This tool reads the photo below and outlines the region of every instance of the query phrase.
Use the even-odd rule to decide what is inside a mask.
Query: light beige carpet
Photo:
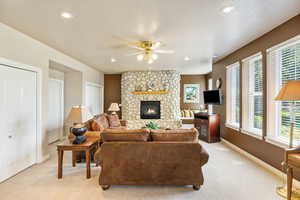
[[[100,168],[92,167],[92,179],[85,179],[85,167],[82,163],[75,168],[71,168],[71,152],[65,152],[64,167],[64,174],[63,179],[59,180],[56,178],[57,166],[57,158],[54,144],[51,147],[51,159],[39,165],[35,165],[1,184],[0,185],[0,199],[3,200],[98,200],[139,200],[145,199],[158,200],[164,199],[165,200],[282,200],[275,194],[275,187],[280,184],[280,179],[274,175],[220,143],[214,144],[209,144],[203,143],[210,155],[209,162],[204,168],[205,183],[199,191],[193,191],[190,186],[182,187],[177,187],[167,186],[163,187],[145,186],[112,186],[110,190],[104,192],[98,185],[98,176],[100,172]]]

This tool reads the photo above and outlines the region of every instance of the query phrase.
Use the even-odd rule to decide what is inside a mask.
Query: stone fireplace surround
[[[167,70],[165,71],[148,71],[130,72],[126,72],[122,73],[121,89],[122,119],[127,120],[129,128],[140,128],[145,126],[145,124],[151,121],[158,123],[161,127],[168,128],[178,128],[181,126],[180,113],[180,74],[173,70]],[[141,101],[160,101],[160,109],[161,113],[160,119],[141,119],[140,113]],[[166,94],[132,94],[138,88],[144,90],[150,87],[151,86],[152,90],[166,90],[169,92]]]

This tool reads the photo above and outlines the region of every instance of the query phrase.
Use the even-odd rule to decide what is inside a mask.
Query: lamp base
[[[282,186],[278,187],[276,189],[277,194],[282,197],[286,199],[287,199],[287,188]],[[291,200],[300,200],[300,190],[298,189],[293,189],[292,191],[292,195]]]
[[[86,140],[86,136],[82,135],[83,136],[76,136],[75,141],[74,139],[73,144],[81,144],[85,142]]]

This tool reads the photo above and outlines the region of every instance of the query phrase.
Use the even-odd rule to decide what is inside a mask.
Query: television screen
[[[204,100],[204,104],[220,104],[222,103],[221,98],[221,94],[220,90],[207,90],[209,91],[205,91],[203,92]]]

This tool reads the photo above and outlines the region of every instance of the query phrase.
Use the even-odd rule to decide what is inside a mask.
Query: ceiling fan
[[[154,61],[158,59],[158,54],[171,54],[175,52],[172,50],[163,50],[158,48],[165,45],[161,42],[155,41],[138,41],[127,45],[130,49],[131,48],[138,50],[139,51],[131,54],[127,54],[127,56],[136,56],[138,61],[146,61],[149,63],[147,64],[152,64]]]

